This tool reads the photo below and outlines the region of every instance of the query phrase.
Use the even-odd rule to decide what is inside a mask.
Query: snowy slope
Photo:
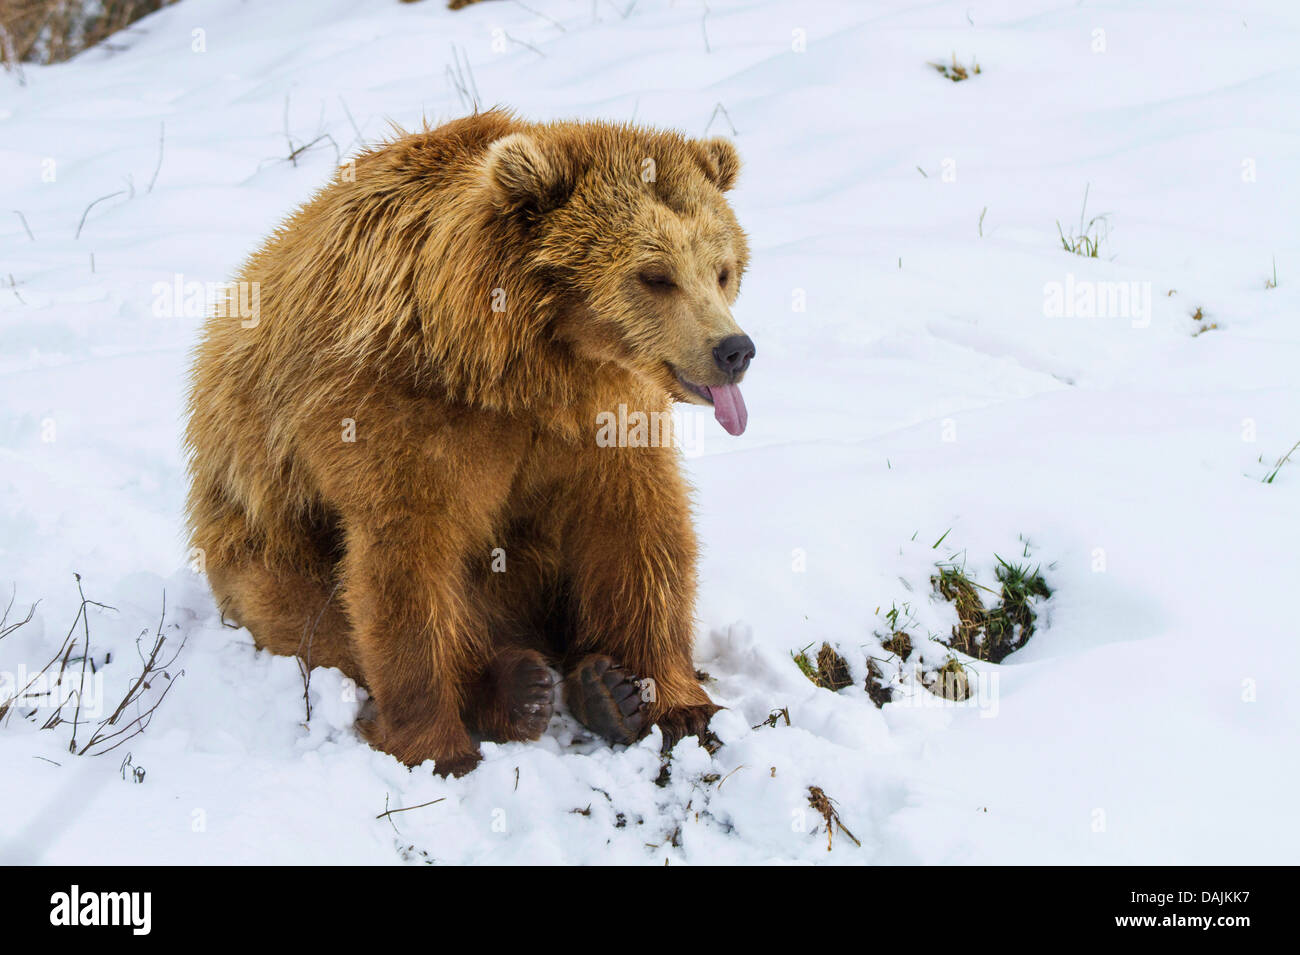
[[[140,671],[135,638],[156,628],[165,591],[170,679],[153,679],[137,714],[174,681],[145,733],[103,757],[69,755],[70,729],[14,708],[0,731],[0,860],[58,862],[832,862],[1300,862],[1293,810],[1300,701],[1288,686],[1300,663],[1294,603],[1300,460],[1261,481],[1300,436],[1300,185],[1300,11],[1288,0],[1110,5],[1054,0],[916,3],[660,2],[487,2],[453,14],[436,2],[183,0],[67,64],[0,76],[0,585],[15,596],[10,622],[40,600],[31,622],[0,641],[0,672],[37,668],[57,652],[85,595],[116,609],[88,609],[91,656],[110,711]],[[465,62],[481,100],[535,118],[604,117],[732,136],[747,163],[733,202],[755,250],[736,315],[760,349],[746,384],[750,430],[733,440],[707,416],[690,421],[688,457],[704,551],[697,658],[719,703],[717,753],[682,743],[661,786],[657,736],[618,751],[590,741],[562,714],[540,743],[485,747],[482,767],[459,781],[410,770],[359,742],[340,674],[314,673],[308,722],[296,662],[255,652],[247,633],[222,627],[202,577],[189,570],[180,517],[185,482],[178,438],[184,379],[200,316],[162,303],[158,283],[220,281],[363,140],[467,109],[447,70]],[[938,700],[910,675],[883,710],[861,688],[889,607],[907,605],[919,636],[947,634],[956,614],[929,594],[935,561],[956,559],[991,586],[995,557],[1024,554],[1054,587],[1030,644],[1000,665],[967,662],[981,692],[965,704]],[[789,654],[826,640],[847,657],[856,684],[835,694],[806,681]],[[1137,282],[1129,305],[1095,317],[1052,307],[1052,289],[1112,290]],[[1109,214],[1099,258],[1067,254],[1056,229],[1076,230],[1086,187],[1089,215]],[[861,846],[838,832],[829,853],[823,821],[808,805],[808,786],[824,789]],[[982,72],[952,84],[925,63],[954,56]],[[750,729],[781,707],[792,722]],[[944,648],[928,642],[921,659],[942,664]]]

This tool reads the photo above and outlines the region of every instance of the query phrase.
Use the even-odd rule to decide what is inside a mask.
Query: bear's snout
[[[728,375],[739,375],[745,372],[750,362],[756,356],[756,350],[752,340],[748,335],[740,334],[726,337],[712,350],[717,367]]]

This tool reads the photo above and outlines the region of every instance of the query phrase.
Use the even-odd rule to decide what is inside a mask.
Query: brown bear
[[[265,649],[340,669],[368,689],[375,707],[361,727],[368,741],[411,766],[432,758],[437,772],[461,774],[478,763],[478,740],[529,740],[542,735],[552,713],[551,663],[563,674],[565,700],[576,719],[612,742],[630,743],[658,723],[668,741],[705,731],[715,709],[691,665],[697,549],[678,449],[669,442],[597,442],[597,421],[621,408],[663,416],[675,401],[709,405],[730,434],[745,430],[746,410],[738,387],[755,349],[730,315],[748,259],[747,240],[723,194],[736,180],[740,161],[730,142],[600,122],[528,123],[495,109],[399,138],[363,154],[278,228],[238,275],[236,287],[258,305],[252,314],[219,307],[207,321],[195,356],[186,439],[190,462],[189,527],[220,607]]]

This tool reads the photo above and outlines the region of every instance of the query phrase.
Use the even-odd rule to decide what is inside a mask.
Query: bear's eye
[[[646,286],[658,291],[665,291],[670,290],[676,287],[675,283],[667,273],[659,271],[647,271],[641,273],[639,277],[640,281]]]
[[[720,287],[724,288],[727,286],[730,276],[729,269],[722,269],[719,274],[718,281]]]

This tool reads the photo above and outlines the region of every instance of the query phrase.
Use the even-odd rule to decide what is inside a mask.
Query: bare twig
[[[296,167],[296,160],[298,156],[311,149],[321,142],[327,140],[333,145],[336,153],[336,167],[341,161],[341,155],[337,143],[329,133],[323,133],[311,141],[304,144],[296,148],[285,158],[289,161]]]
[[[507,40],[517,44],[523,46],[544,57],[547,55],[532,44],[515,38],[507,32],[503,31],[503,34]]]
[[[35,241],[35,238],[23,213],[18,210],[13,210],[15,214],[19,217],[26,233],[30,241]]]
[[[286,92],[284,103],[282,119],[282,130],[286,140],[288,149],[291,157],[295,154],[295,149],[294,142],[290,133],[289,126],[290,93]]]
[[[340,94],[339,99],[340,103],[354,131],[354,139],[342,150],[343,154],[348,152],[354,144],[359,144],[363,142],[363,136],[362,131],[356,122],[346,102]]]
[[[0,704],[0,720],[4,719],[15,701],[25,698],[29,689],[60,659],[64,661],[60,671],[65,667],[75,641],[74,637],[77,625],[85,613],[87,606],[96,606],[110,610],[116,609],[98,602],[85,600],[84,595],[77,614],[67,634],[56,652],[46,664],[36,671],[29,682],[21,689]],[[32,619],[36,604],[33,604],[24,620],[0,630],[0,637],[6,636]]]
[[[101,202],[124,194],[127,190],[121,190],[98,198],[92,201],[86,208],[82,216],[75,234],[74,239],[78,239],[84,226],[89,211],[96,205]]]
[[[546,20],[563,32],[565,28],[559,21],[543,12],[534,9],[526,5],[518,0],[514,1],[519,7],[536,16]],[[634,7],[636,0],[633,0]],[[630,7],[628,12],[630,13]]]
[[[110,751],[147,729],[156,711],[184,671],[180,671],[174,679],[165,671],[178,657],[186,642],[184,637],[174,655],[164,662],[158,661],[167,639],[162,634],[166,605],[164,592],[162,609],[154,637],[154,643],[148,658],[141,656],[143,663],[142,671],[109,717],[97,726],[89,741],[78,751],[78,755],[100,755]],[[137,702],[150,687],[150,679],[155,678],[160,674],[168,679],[168,684],[151,706],[115,732],[106,734],[107,728],[116,725],[128,706]],[[96,746],[103,747],[94,753],[89,752]],[[110,746],[103,745],[114,740],[118,740]]]
[[[161,168],[163,160],[165,131],[165,122],[160,124],[159,150],[157,163],[148,185],[146,193],[151,193]]]
[[[0,638],[8,634],[11,628],[6,628],[5,625],[14,602],[16,598],[16,585],[11,586],[11,597],[0,617]]]
[[[392,809],[387,809],[375,817],[377,820],[388,817],[400,812],[408,811],[429,806],[445,801],[446,797],[441,797],[431,801],[408,807],[404,807]],[[386,806],[387,804],[387,796],[386,798]]]
[[[715,107],[705,128],[704,134],[707,135],[716,118],[720,115],[726,120],[727,124],[731,130],[731,135],[735,137],[738,133],[730,117],[728,112],[721,102],[718,102]]]
[[[311,650],[315,635],[321,619],[333,600],[340,585],[336,582],[310,626],[304,625],[304,631],[296,657],[303,678],[304,690],[303,694],[306,712],[306,722],[310,724],[311,716],[310,687],[311,659]]]
[[[453,57],[453,63],[447,67],[445,72],[451,84],[456,91],[464,109],[478,113],[480,100],[472,69],[467,58],[460,50],[454,42],[451,46]]]
[[[84,645],[79,686],[77,692],[77,704],[74,712],[72,734],[69,746],[69,751],[75,751],[76,743],[76,733],[79,721],[84,690],[86,665],[91,653],[88,624],[88,613],[81,613],[83,625]],[[87,602],[82,588],[80,575],[76,573],[75,577],[83,608]],[[60,675],[60,685],[62,680]]]

